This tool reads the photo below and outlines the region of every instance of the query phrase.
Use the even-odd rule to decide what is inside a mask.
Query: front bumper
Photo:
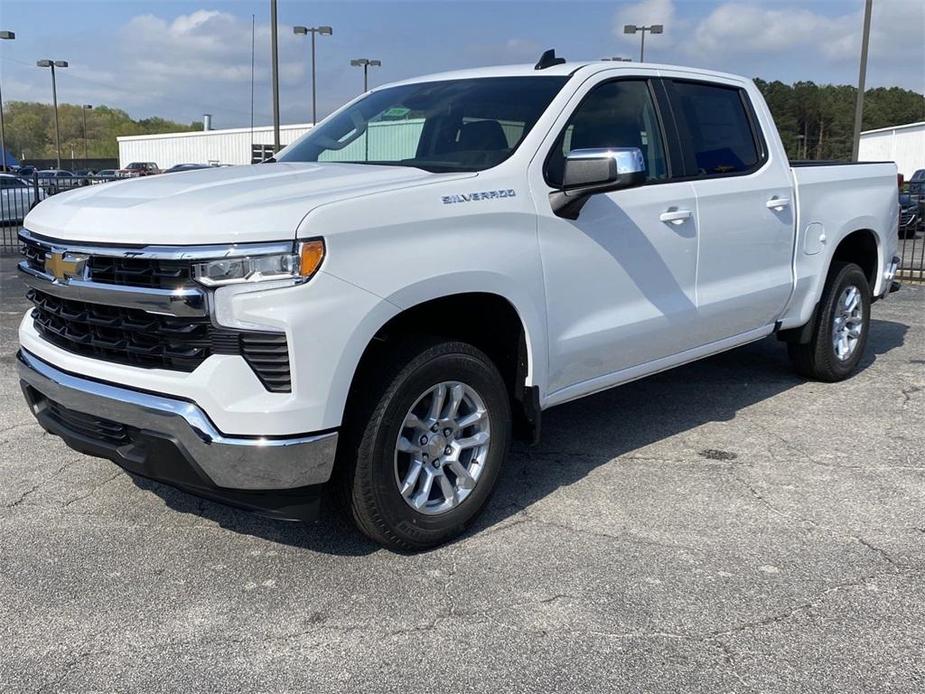
[[[16,360],[24,394],[41,426],[81,452],[110,459],[133,473],[177,486],[207,497],[281,517],[306,517],[290,508],[312,487],[329,481],[337,445],[336,431],[283,437],[228,436],[220,432],[195,403],[79,377],[56,368],[23,349]]]

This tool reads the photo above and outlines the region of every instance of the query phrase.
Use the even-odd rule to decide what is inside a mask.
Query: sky
[[[321,117],[362,91],[362,70],[349,64],[351,58],[367,57],[382,60],[382,68],[371,68],[370,85],[451,69],[536,61],[543,49],[552,48],[570,60],[595,60],[605,56],[639,57],[639,36],[623,35],[623,24],[664,23],[665,34],[646,37],[646,62],[692,65],[772,80],[856,84],[864,0],[636,0],[627,2],[566,0],[420,0],[412,3],[389,0],[278,0],[282,123],[311,121],[309,38],[292,34],[293,25],[332,25],[334,35],[317,38],[318,106]],[[15,41],[0,41],[0,86],[4,100],[52,101],[49,73],[34,66],[37,59],[68,60],[71,66],[58,72],[58,101],[119,107],[135,118],[159,115],[188,124],[211,112],[214,128],[248,126],[251,118],[251,22],[255,19],[255,124],[271,124],[269,0],[0,0],[0,30],[15,31]],[[921,0],[874,0],[868,86],[899,86],[925,93],[925,3]]]

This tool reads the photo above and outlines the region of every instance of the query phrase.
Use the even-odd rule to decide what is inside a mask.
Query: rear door
[[[700,237],[697,280],[697,292],[700,323],[697,330],[704,343],[745,333],[774,323],[787,303],[792,289],[792,261],[795,227],[795,209],[789,165],[782,152],[769,147],[749,94],[740,83],[668,78],[665,82],[679,130],[686,170],[696,195]]]

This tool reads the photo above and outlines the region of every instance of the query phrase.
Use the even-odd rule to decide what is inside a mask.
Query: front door
[[[542,173],[530,172],[538,214],[538,230],[548,308],[549,378],[546,395],[553,401],[583,394],[611,384],[621,371],[695,347],[698,224],[694,192],[691,183],[671,180],[666,144],[652,84],[648,79],[603,79],[584,86],[576,95],[572,115],[564,115],[550,137],[555,139],[541,153]],[[576,220],[561,219],[552,212],[545,196],[560,184],[566,155],[572,150],[605,147],[640,147],[647,163],[648,184],[632,189],[596,195],[589,199]]]

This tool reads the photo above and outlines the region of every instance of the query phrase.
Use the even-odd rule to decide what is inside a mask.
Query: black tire
[[[788,343],[788,353],[797,373],[809,379],[827,382],[843,381],[854,373],[864,353],[869,331],[871,296],[868,280],[861,268],[854,263],[836,262],[831,267],[819,305],[810,341],[806,343]],[[845,291],[852,286],[860,291],[861,331],[854,349],[847,358],[838,358],[833,342],[833,332],[838,314],[838,304]]]
[[[338,474],[341,497],[357,527],[370,538],[388,548],[405,551],[417,551],[437,546],[461,534],[485,506],[493,490],[511,441],[511,409],[506,385],[495,364],[481,351],[466,343],[431,340],[419,340],[392,350],[376,361],[375,375],[363,376],[352,400],[339,447]],[[402,497],[396,481],[395,447],[406,415],[418,399],[431,388],[446,381],[457,381],[475,389],[483,400],[488,413],[491,436],[484,467],[472,492],[455,507],[438,515],[427,515],[416,510]]]

